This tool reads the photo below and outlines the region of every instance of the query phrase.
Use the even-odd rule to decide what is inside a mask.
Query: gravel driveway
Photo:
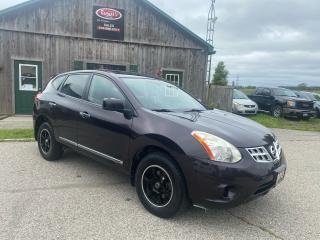
[[[0,239],[112,239],[247,239],[320,239],[320,133],[288,131],[284,130],[276,130],[287,156],[289,167],[285,181],[266,196],[254,201],[231,210],[210,210],[206,212],[200,209],[193,208],[171,220],[163,220],[153,216],[144,210],[138,199],[134,188],[130,185],[126,176],[72,152],[68,152],[61,161],[52,163],[42,160],[37,150],[35,143],[0,143],[0,159],[1,163],[0,174]]]

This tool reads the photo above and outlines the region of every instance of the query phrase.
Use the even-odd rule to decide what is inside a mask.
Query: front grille
[[[305,110],[312,110],[314,105],[313,102],[297,102],[296,104],[296,108],[298,109]]]
[[[252,148],[248,148],[246,149],[254,160],[257,162],[273,162],[281,160],[282,148],[278,141],[276,141],[272,144],[266,147],[264,146]]]
[[[246,110],[245,113],[249,113],[247,114],[251,113],[252,114],[256,112],[253,110]]]
[[[255,108],[255,105],[245,105],[246,108]]]
[[[265,147],[257,147],[255,148],[247,148],[247,150],[254,160],[258,162],[272,162],[273,160],[271,156],[268,151],[267,151]]]

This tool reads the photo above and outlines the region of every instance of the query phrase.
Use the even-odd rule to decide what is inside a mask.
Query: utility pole
[[[211,4],[210,9],[208,14],[207,33],[206,40],[210,45],[214,46],[214,38],[215,28],[215,24],[217,20],[215,9],[215,4],[216,0],[210,0],[211,2]],[[210,84],[212,80],[212,61],[213,55],[209,55],[208,57],[207,76],[207,84]]]
[[[236,86],[239,86],[239,74],[237,74],[236,82]]]

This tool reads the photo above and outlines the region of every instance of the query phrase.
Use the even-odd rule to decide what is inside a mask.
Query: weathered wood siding
[[[196,97],[201,98],[205,91],[205,76],[207,60],[207,49],[187,34],[176,28],[167,20],[152,10],[139,0],[43,0],[41,2],[12,13],[0,16],[0,113],[14,113],[13,72],[13,59],[22,60],[39,60],[43,62],[43,87],[48,82],[49,76],[59,73],[72,70],[74,60],[101,63],[132,65],[139,65],[139,72],[153,75],[161,68],[184,70],[183,87],[193,93]],[[92,38],[92,10],[94,5],[125,9],[125,41],[100,40]]]
[[[183,87],[192,92],[196,97],[201,97],[204,90],[205,69],[206,63],[206,57],[204,53],[200,51],[192,49],[185,49],[156,46],[140,45],[125,43],[108,42],[104,41],[55,36],[41,35],[0,30],[0,51],[1,55],[0,60],[0,97],[0,113],[13,113],[13,104],[14,99],[13,90],[13,71],[12,69],[13,59],[20,59],[39,60],[43,62],[43,72],[44,86],[47,84],[49,77],[55,74],[71,70],[73,66],[73,61],[79,59],[94,62],[118,63],[127,64],[138,64],[140,72],[154,75],[158,68],[172,68],[184,70],[184,78]]]
[[[11,14],[0,18],[0,28],[32,32],[52,34],[66,36],[76,36],[92,38],[92,10],[94,5],[111,7],[125,10],[125,41],[154,44],[175,46],[179,47],[202,48],[201,46],[183,33],[175,28],[166,20],[162,17],[156,14],[143,3],[138,0],[48,0],[43,0],[42,3],[37,4],[33,7],[27,8],[23,11],[19,11],[15,14]]]

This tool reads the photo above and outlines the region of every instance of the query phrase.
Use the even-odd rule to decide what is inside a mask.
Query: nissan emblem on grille
[[[281,154],[281,147],[278,141],[275,141],[269,148],[270,152],[272,156],[275,160],[280,160]]]
[[[269,162],[278,161],[281,159],[281,155],[282,149],[278,141],[274,141],[269,147],[268,146],[269,152],[267,151],[265,147],[261,146],[261,147],[252,148],[248,148],[247,150],[254,160],[258,162]]]

